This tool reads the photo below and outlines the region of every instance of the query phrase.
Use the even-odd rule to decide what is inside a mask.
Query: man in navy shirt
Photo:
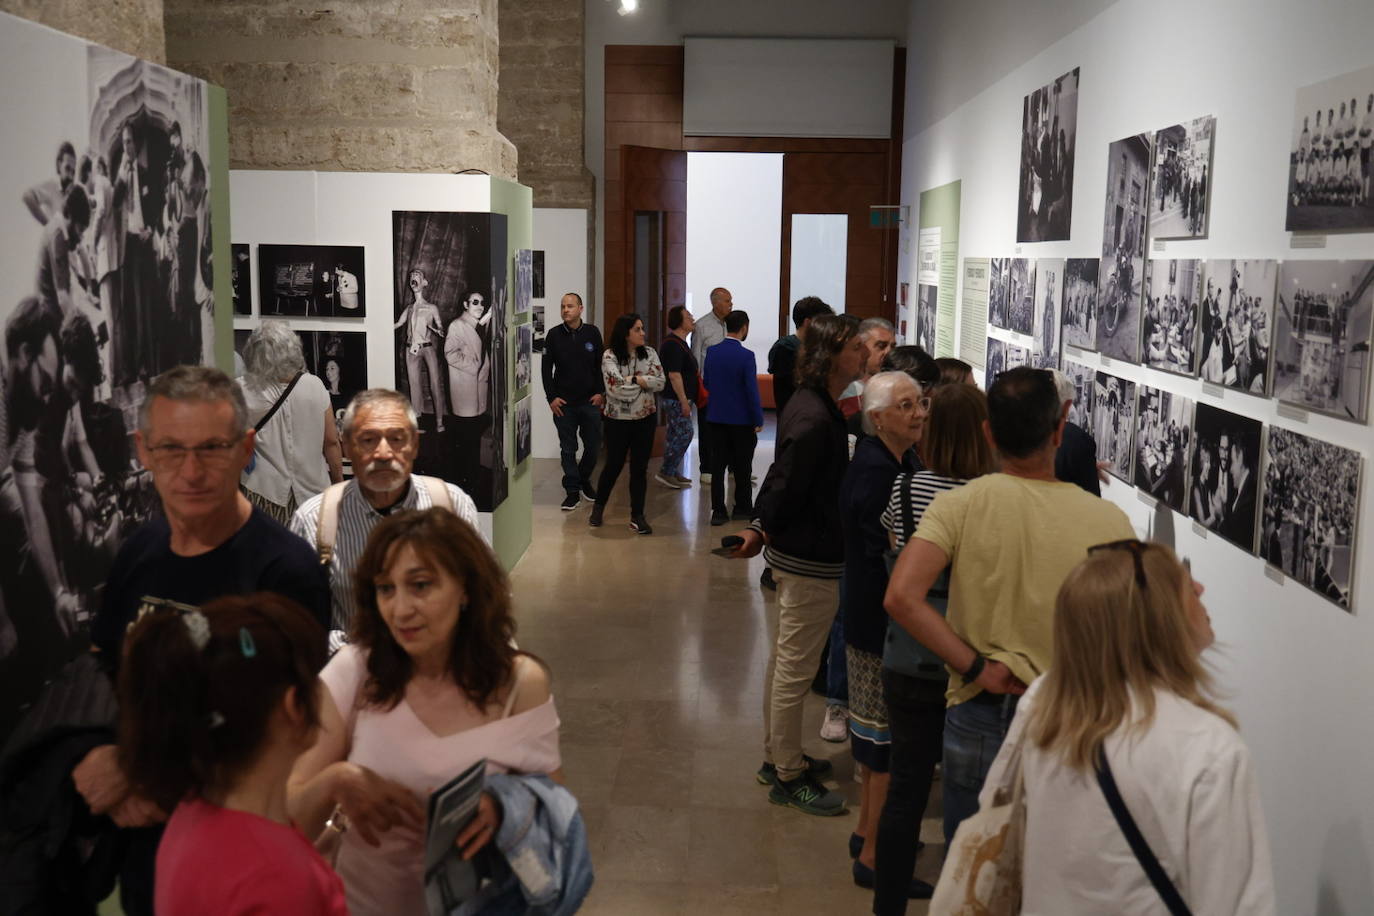
[[[604,402],[604,386],[600,367],[604,347],[598,327],[582,321],[583,305],[580,295],[569,292],[562,297],[560,307],[563,323],[549,330],[546,337],[542,371],[543,385],[559,437],[565,497],[561,504],[562,511],[570,511],[578,506],[579,498],[592,503],[597,498],[590,480],[601,445],[601,409]],[[577,441],[580,434],[584,453],[579,461],[577,457]]]
[[[712,440],[712,525],[724,525],[731,517],[726,510],[725,475],[727,464],[734,481],[734,519],[748,521],[752,518],[752,465],[758,432],[762,429],[763,421],[755,355],[741,344],[748,334],[749,318],[743,310],[733,310],[724,319],[726,338],[706,351],[703,379],[710,394],[707,407],[707,418]]]

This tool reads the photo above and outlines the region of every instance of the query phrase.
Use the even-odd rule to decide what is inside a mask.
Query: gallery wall
[[[563,293],[571,291],[583,296],[585,306],[583,319],[601,327],[595,303],[587,302],[588,295],[589,267],[587,253],[587,210],[572,208],[534,208],[532,249],[544,252],[544,298],[535,297],[532,302],[535,311],[543,310],[546,331],[561,321],[559,307]],[[533,458],[559,458],[559,447],[557,435],[542,387],[542,353],[537,348],[534,357],[532,393]]]
[[[1008,75],[996,55],[965,53],[978,42],[978,28],[952,34],[966,51],[940,68],[913,65],[907,74],[908,124],[921,124],[915,112],[924,93],[968,99],[940,120],[906,136],[902,201],[916,211],[920,191],[962,178],[961,256],[1052,258],[1096,257],[1101,254],[1108,143],[1210,113],[1217,118],[1209,237],[1167,244],[1147,257],[1310,259],[1369,258],[1370,235],[1331,235],[1320,250],[1296,249],[1284,228],[1290,142],[1297,89],[1369,65],[1368,36],[1374,33],[1374,6],[1359,0],[1275,0],[1259,7],[1243,0],[1122,0],[1091,19],[1095,4]],[[1279,913],[1365,913],[1374,894],[1374,809],[1365,778],[1374,755],[1374,731],[1363,725],[1374,699],[1368,661],[1374,646],[1374,522],[1366,480],[1354,566],[1354,613],[1346,612],[1293,581],[1267,578],[1263,561],[1210,534],[1197,534],[1188,518],[1147,504],[1133,487],[1115,478],[1102,494],[1124,508],[1139,533],[1174,544],[1203,584],[1220,647],[1209,655],[1255,759],[1272,843]],[[1019,245],[1015,242],[1023,96],[1075,67],[1081,67],[1071,236],[1067,241]],[[1228,390],[1218,397],[1198,381],[1111,360],[1115,375],[1262,421],[1268,428],[1294,430],[1363,453],[1369,475],[1370,427],[1319,415],[1281,415],[1276,401]],[[977,16],[997,21],[996,28],[1033,36],[1050,3],[979,3]],[[943,43],[920,2],[913,4],[908,43],[916,62],[922,45]],[[904,230],[899,278],[915,285],[915,236]],[[1102,365],[1097,353],[1069,354],[1092,368]]]

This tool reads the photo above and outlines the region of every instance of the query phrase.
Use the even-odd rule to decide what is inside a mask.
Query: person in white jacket
[[[1270,853],[1255,773],[1233,716],[1214,701],[1211,679],[1200,658],[1215,638],[1202,598],[1203,588],[1167,546],[1131,540],[1099,545],[1067,576],[1057,598],[1053,666],[1029,687],[983,790],[982,806],[1006,780],[1013,747],[1021,745],[1026,811],[1022,915],[1035,916],[1113,913],[1166,914],[1170,911],[1127,841],[1097,778],[1102,752],[1126,809],[1177,892],[1195,916],[1272,916],[1276,911]]]

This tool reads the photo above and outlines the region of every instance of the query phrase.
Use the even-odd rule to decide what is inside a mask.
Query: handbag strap
[[[282,393],[268,410],[252,428],[255,433],[261,430],[272,418],[289,396],[296,385],[304,374],[303,369],[294,375]]]
[[[1098,783],[1117,822],[1137,859],[1172,916],[1191,916],[1191,911],[1166,873],[1138,827],[1120,794],[1103,747],[1099,747],[1097,758],[1096,774]]]

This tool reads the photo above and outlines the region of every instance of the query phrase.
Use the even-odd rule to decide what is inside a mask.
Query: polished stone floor
[[[562,513],[558,461],[531,459],[534,478],[534,541],[512,574],[521,645],[549,662],[562,723],[562,751],[567,782],[582,802],[597,879],[584,914],[859,914],[871,912],[871,893],[853,886],[845,844],[857,821],[858,792],[847,744],[826,743],[817,736],[825,703],[813,694],[807,702],[806,752],[834,760],[838,788],[853,805],[845,817],[819,818],[772,805],[753,775],[761,762],[762,678],[771,638],[766,604],[776,597],[758,586],[763,560],[729,561],[708,552],[731,527],[709,527],[709,497],[699,482],[684,491],[671,491],[651,479],[659,461],[651,460],[647,515],[655,534],[641,537],[628,529],[628,487],[624,474],[610,502],[602,529],[587,527],[588,506]],[[927,844],[917,875],[934,882],[941,853],[937,785],[922,831]],[[760,482],[772,457],[771,442],[760,442],[755,468]],[[926,903],[913,901],[908,913],[925,914]]]

